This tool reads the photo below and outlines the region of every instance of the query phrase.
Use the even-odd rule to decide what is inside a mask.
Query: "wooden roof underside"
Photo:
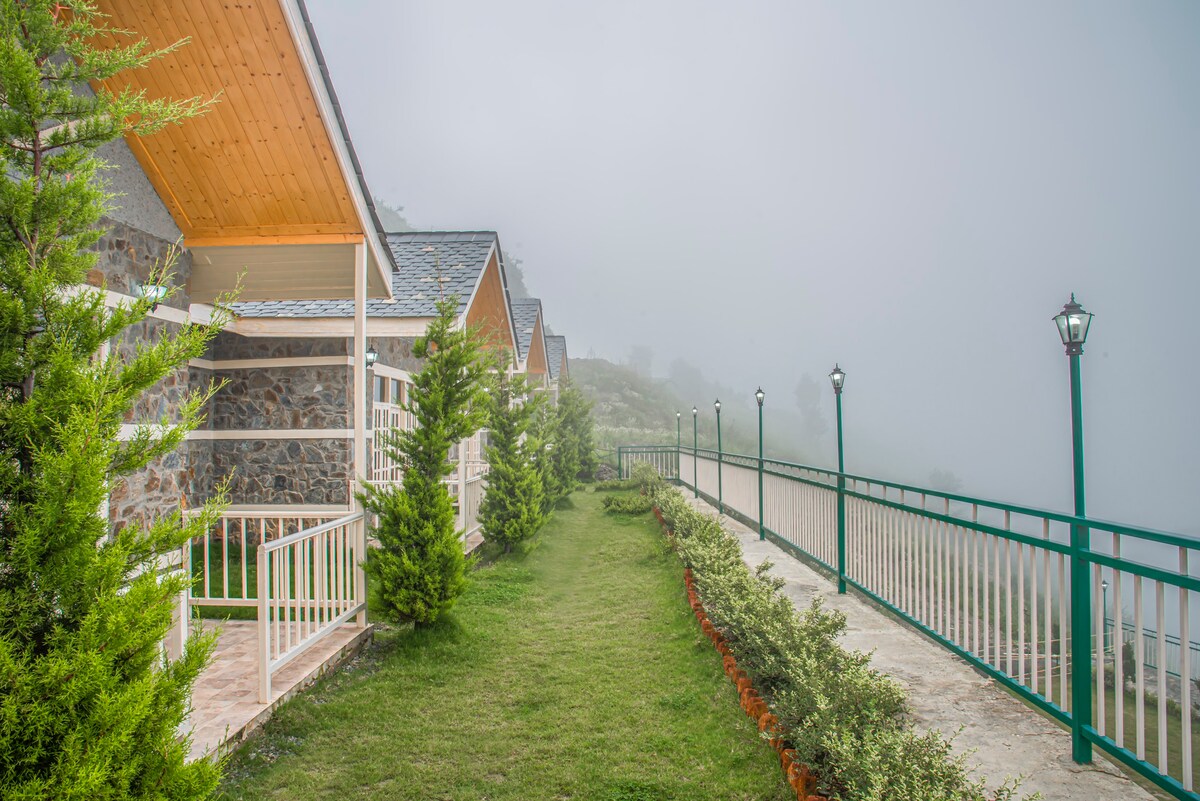
[[[141,70],[126,72],[105,84],[113,92],[130,86],[152,98],[218,97],[209,113],[145,138],[130,136],[126,141],[183,233],[185,246],[199,252],[212,248],[209,260],[198,259],[199,295],[208,295],[244,269],[242,300],[353,296],[353,248],[325,248],[324,253],[338,256],[301,274],[291,269],[285,282],[276,256],[259,265],[253,247],[277,245],[346,245],[377,237],[355,175],[346,169],[345,143],[331,139],[330,130],[340,131],[322,82],[314,86],[311,44],[294,39],[285,0],[97,0],[114,27],[135,31],[157,49],[187,38],[191,41]],[[369,295],[381,298],[391,292],[383,260],[369,252]],[[213,265],[238,262],[228,270]],[[291,294],[279,295],[278,286],[285,286]]]

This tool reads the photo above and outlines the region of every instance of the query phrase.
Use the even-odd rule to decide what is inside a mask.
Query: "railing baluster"
[[[1105,615],[1103,608],[1102,567],[1098,564],[1092,564],[1092,582],[1093,596],[1091,600],[1094,609],[1101,610],[1099,631],[1099,637],[1094,637],[1098,643],[1094,647],[1094,656],[1096,681],[1095,702],[1095,723],[1098,733],[1103,736],[1106,732],[1106,697],[1104,678],[1105,667],[1103,642],[1105,629],[1104,622]]]
[[[1053,627],[1052,623],[1053,615],[1053,584],[1051,574],[1051,552],[1048,548],[1043,550],[1043,590],[1044,594],[1043,627],[1045,642],[1044,654],[1043,658],[1044,662],[1045,695],[1048,700],[1053,701],[1054,696],[1053,665]],[[1043,517],[1043,539],[1049,542],[1050,538],[1050,520]]]
[[[1142,576],[1134,574],[1134,608],[1135,626],[1134,630],[1135,648],[1135,698],[1136,754],[1138,759],[1145,760],[1145,710],[1144,706],[1145,680],[1144,641],[1142,634],[1144,630]]]
[[[1026,636],[1025,613],[1025,549],[1023,543],[1017,543],[1016,549],[1017,561],[1017,611],[1017,672],[1018,680],[1022,685],[1026,684]]]
[[[203,536],[203,566],[204,588],[204,598],[212,597],[211,586],[210,552],[211,548],[209,531],[207,529]]]
[[[1114,571],[1114,632],[1113,636],[1114,644],[1114,697],[1115,739],[1118,745],[1125,747],[1125,716],[1124,712],[1126,688],[1126,678],[1124,674],[1124,616],[1122,600],[1123,573]],[[1121,538],[1119,534],[1113,533],[1113,556],[1119,560],[1121,556]]]
[[[1180,643],[1181,727],[1181,764],[1182,784],[1186,790],[1193,790],[1192,704],[1190,604],[1189,591],[1181,586],[1178,590],[1179,597]],[[1178,568],[1181,576],[1190,576],[1188,548],[1178,547]]]
[[[1168,758],[1169,739],[1167,732],[1167,700],[1168,692],[1166,662],[1165,592],[1165,584],[1159,580],[1155,582],[1157,657],[1157,682],[1158,766],[1160,772],[1167,775],[1169,771]]]

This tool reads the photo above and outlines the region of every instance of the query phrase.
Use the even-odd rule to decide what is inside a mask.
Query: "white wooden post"
[[[258,646],[258,702],[265,704],[270,702],[271,690],[270,659],[271,654],[270,643],[270,628],[269,555],[265,548],[266,543],[264,538],[260,541],[257,553],[257,596],[258,608],[257,612]]]
[[[467,470],[467,457],[468,443],[465,439],[459,444],[457,477],[458,487],[458,527],[459,531],[465,531],[467,518],[466,514]]]
[[[184,588],[178,595],[173,613],[173,619],[172,626],[167,635],[165,643],[165,650],[168,657],[173,660],[181,658],[184,652],[189,633],[190,601],[190,585],[186,584]],[[190,541],[182,547],[179,553],[179,562],[178,566],[183,572],[185,579],[190,579]],[[171,556],[163,556],[167,568],[176,567]]]
[[[361,610],[356,616],[356,626],[364,629],[367,625],[367,607],[366,603],[367,593],[366,577],[365,572],[360,565],[366,554],[366,520],[365,515],[353,523],[355,547],[354,560],[351,568],[355,577],[356,593],[355,601],[361,604]]]
[[[352,475],[361,480],[368,476],[366,433],[366,423],[367,367],[365,363],[365,355],[367,348],[366,315],[367,271],[367,249],[365,240],[355,245],[355,274],[354,279],[355,293],[353,355],[353,427],[354,431]]]
[[[365,356],[367,350],[366,311],[367,279],[367,244],[365,239],[355,247],[355,313],[353,362],[354,366],[354,477],[361,480],[368,477],[366,434],[367,394],[367,378]],[[360,563],[366,557],[366,530],[365,519],[361,519],[355,524],[357,528],[355,562],[352,568],[359,593],[357,600],[363,603],[362,611],[356,616],[356,623],[360,628],[367,626],[366,601],[366,579]],[[352,509],[361,511],[361,503],[351,494]]]

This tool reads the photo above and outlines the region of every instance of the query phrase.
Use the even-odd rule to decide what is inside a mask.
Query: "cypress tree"
[[[576,386],[564,379],[556,410],[556,443],[551,453],[556,481],[562,495],[568,494],[577,486],[581,475],[590,475],[596,469],[596,458],[593,441],[593,422],[590,415],[591,405]]]
[[[378,517],[372,532],[380,546],[369,548],[363,568],[375,581],[374,593],[385,618],[395,622],[431,623],[456,602],[466,588],[465,560],[450,493],[443,480],[453,469],[448,459],[451,446],[477,432],[486,418],[486,363],[482,358],[479,332],[456,327],[458,300],[453,298],[437,303],[438,314],[412,348],[414,357],[426,360],[422,370],[414,375],[407,408],[413,414],[416,425],[412,431],[393,430],[385,442],[391,456],[405,467],[402,483],[378,488],[368,485],[359,496],[367,510]]]
[[[544,522],[542,475],[534,458],[539,441],[526,437],[532,421],[542,402],[539,396],[525,401],[528,389],[522,376],[508,377],[502,361],[497,363],[496,377],[489,394],[488,403],[489,446],[486,453],[489,466],[486,494],[480,508],[479,516],[485,540],[501,545],[506,553],[517,543],[533,535]]]
[[[213,523],[214,506],[185,525],[178,514],[113,531],[100,508],[113,484],[176,448],[197,424],[209,391],[193,393],[161,427],[144,428],[129,441],[119,442],[120,427],[142,393],[202,353],[215,328],[188,326],[140,344],[132,356],[102,355],[102,346],[147,317],[152,302],[145,298],[108,310],[100,293],[79,289],[97,257],[89,249],[103,235],[98,226],[109,198],[99,181],[96,148],[131,131],[144,136],[203,110],[202,101],[149,101],[137,93],[85,92],[81,87],[145,65],[160,54],[125,33],[110,30],[86,1],[6,0],[0,6],[0,519],[0,794],[7,799],[194,799],[210,796],[220,769],[207,761],[185,764],[189,744],[175,735],[186,714],[191,687],[211,652],[211,638],[194,634],[177,661],[167,661],[160,649],[186,578],[177,570],[162,570],[161,560]],[[157,268],[156,281],[169,279],[171,261]],[[119,42],[103,49],[96,42]]]
[[[555,504],[563,495],[555,465],[553,454],[557,439],[557,427],[558,417],[555,409],[543,400],[539,403],[533,413],[526,444],[535,471],[539,476],[543,491],[541,506],[544,517],[549,515]]]

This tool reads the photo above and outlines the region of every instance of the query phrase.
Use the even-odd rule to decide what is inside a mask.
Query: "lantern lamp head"
[[[719,399],[714,400],[714,408],[718,416],[721,410],[721,403]]]
[[[370,344],[365,354],[365,363],[368,368],[373,367],[379,359],[379,352]]]
[[[1087,312],[1076,301],[1073,292],[1070,300],[1053,319],[1057,326],[1062,343],[1065,347],[1067,355],[1080,355],[1083,351],[1083,346],[1086,340],[1093,315]]]
[[[156,310],[159,304],[168,295],[168,289],[165,285],[158,283],[140,282],[135,285],[135,292],[140,297],[148,299],[152,301],[151,310]]]
[[[845,376],[845,372],[841,370],[839,366],[835,363],[835,367],[829,375],[835,394],[840,395],[844,384]]]
[[[758,406],[762,407],[764,402],[765,396],[761,386],[755,391],[755,396]]]

